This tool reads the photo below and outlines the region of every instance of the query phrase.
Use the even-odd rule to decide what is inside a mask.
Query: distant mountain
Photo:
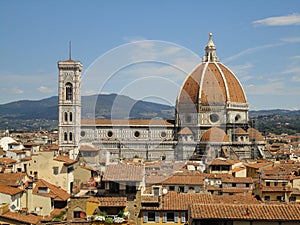
[[[157,117],[165,119],[174,119],[174,115],[175,111],[173,106],[165,105],[151,102],[135,100],[126,96],[114,94],[100,95],[82,96],[82,118],[91,119],[97,118],[114,119],[151,119]],[[58,111],[58,96],[52,97],[36,101],[32,101],[28,100],[18,101],[0,105],[0,130],[8,129],[19,130],[52,129],[57,129]],[[268,110],[250,111],[249,116],[252,121],[252,126],[264,133],[272,132],[277,134],[284,133],[293,134],[300,133],[300,110],[292,110],[277,109],[273,110]]]
[[[138,101],[126,96],[111,94],[106,95],[102,94],[101,95],[83,96],[82,99],[82,118],[86,118],[125,119],[129,118],[132,119],[150,119],[155,117],[159,117],[165,119],[172,119],[174,116],[174,107],[145,101]],[[58,99],[57,95],[52,97],[36,101],[30,100],[22,100],[0,105],[0,129],[8,129],[27,130],[43,128],[44,129],[53,129],[57,127],[58,113]]]
[[[0,106],[0,115],[2,118],[13,119],[19,119],[23,120],[32,119],[40,119],[57,120],[58,116],[58,96],[48,98],[34,101],[35,100],[25,100],[17,101],[1,105]]]
[[[255,111],[253,110],[249,112],[249,116],[252,117],[264,116],[275,115],[300,115],[300,110],[292,110],[276,109],[272,109],[270,110],[259,110]]]
[[[252,126],[256,128],[265,134],[270,133],[280,134],[284,133],[289,134],[293,134],[300,133],[300,110],[289,110],[278,109],[274,110],[268,110],[250,111],[249,116],[252,120],[253,121],[253,125]]]

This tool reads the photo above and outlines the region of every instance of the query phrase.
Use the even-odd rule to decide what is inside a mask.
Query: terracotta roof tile
[[[60,201],[64,201],[68,200],[71,196],[71,195],[67,193],[67,191],[42,179],[40,179],[34,183],[36,184],[33,190],[33,194],[52,198],[52,199]],[[39,193],[38,189],[42,187],[46,187],[50,190],[49,191],[48,193]]]
[[[284,205],[282,204],[278,205],[272,204],[268,205],[262,204],[247,205],[227,204],[194,204],[190,206],[190,216],[195,219],[195,218],[200,219],[231,219],[254,220],[267,220],[271,221],[276,220],[276,221],[280,220],[287,221],[300,221],[300,215],[299,213],[300,209],[300,205]]]
[[[247,169],[244,167],[237,167],[232,169],[232,173],[234,173],[245,170]]]
[[[67,156],[65,156],[59,155],[55,157],[54,160],[64,162],[64,164],[69,165],[76,163],[76,161],[71,159]]]
[[[23,192],[23,190],[19,188],[12,187],[7,185],[4,185],[0,184],[0,193],[6,194],[9,195],[15,195],[19,193]]]
[[[12,186],[19,186],[21,185],[21,181],[26,177],[26,174],[24,173],[0,173],[0,184]]]
[[[8,165],[16,163],[17,161],[13,159],[9,158],[0,158],[0,165]]]
[[[243,90],[238,80],[232,72],[225,66],[221,63],[209,63],[204,72],[206,63],[202,63],[189,75],[182,86],[181,90],[178,97],[178,103],[183,104],[198,104],[198,99],[201,99],[201,103],[224,103],[228,101],[242,103],[246,103],[246,98]],[[201,89],[201,96],[199,93]]]
[[[178,193],[175,191],[170,191],[165,195],[164,195],[162,200],[163,204],[161,205],[161,209],[164,210],[187,210],[189,204],[200,203],[208,204],[214,202],[211,194],[188,193]]]
[[[99,206],[111,207],[116,206],[126,206],[127,200],[127,198],[125,197],[97,197],[92,197],[88,199],[87,200],[87,201],[92,202],[99,203]]]
[[[257,130],[253,128],[248,128],[248,131],[247,129],[249,136],[249,140],[252,141],[264,141],[264,139],[261,133]]]
[[[216,127],[211,127],[213,128],[208,129],[202,136],[200,141],[203,142],[229,142],[229,139],[225,132],[221,129]]]
[[[142,181],[144,174],[144,167],[140,165],[122,164],[118,164],[114,165],[110,165],[106,166],[103,179],[105,181]]]
[[[42,217],[40,216],[36,216],[31,214],[27,215],[25,215],[15,212],[8,212],[6,213],[1,215],[1,217],[2,217],[13,220],[20,222],[22,224],[38,224],[42,219]]]
[[[184,128],[178,132],[178,134],[183,135],[191,135],[194,133],[189,129],[191,128],[186,127]]]
[[[234,194],[236,195],[213,195],[214,203],[231,204],[260,204],[260,203],[254,196],[250,195],[238,194]]]
[[[234,164],[234,163],[231,162],[227,160],[218,159],[214,159],[214,160],[208,163],[208,165],[226,165],[230,166]]]
[[[225,176],[227,177],[223,177],[221,178],[223,183],[253,183],[253,181],[252,177],[241,177]]]
[[[270,166],[274,163],[272,162],[264,162],[262,163],[258,163],[244,164],[246,167],[257,169],[268,166]]]
[[[205,174],[191,174],[181,173],[177,173],[173,175],[162,181],[162,184],[166,185],[175,184],[180,184],[199,185],[203,185],[204,183]]]
[[[243,135],[248,134],[245,130],[239,127],[239,128],[236,129],[234,133],[237,135]]]

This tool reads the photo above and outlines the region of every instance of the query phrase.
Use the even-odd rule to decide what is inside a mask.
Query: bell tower
[[[59,145],[60,153],[63,154],[69,155],[69,159],[70,158],[75,160],[78,154],[78,149],[80,138],[81,114],[81,95],[80,91],[81,81],[82,65],[80,61],[75,61],[71,59],[71,53],[68,60],[58,62],[59,78],[58,97],[59,113],[58,117],[59,141]]]

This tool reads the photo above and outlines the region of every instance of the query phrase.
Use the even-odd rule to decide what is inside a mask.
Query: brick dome
[[[229,139],[225,132],[221,129],[216,127],[213,127],[209,129],[202,135],[200,142],[229,142]]]
[[[205,49],[207,54],[203,58],[203,62],[187,77],[181,88],[180,92],[178,96],[177,103],[181,104],[187,104],[194,103],[192,104],[215,105],[224,104],[228,102],[235,103],[247,103],[246,97],[243,89],[239,81],[233,73],[224,65],[218,61],[218,57],[216,55],[216,48],[212,41],[212,34],[210,34],[209,41]]]
[[[250,141],[255,141],[253,142],[260,141],[264,141],[264,138],[262,134],[257,130],[253,128],[248,128],[249,138]]]

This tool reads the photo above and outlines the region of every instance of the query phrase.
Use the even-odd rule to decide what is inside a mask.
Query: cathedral
[[[59,78],[59,147],[62,154],[68,154],[70,158],[76,159],[82,145],[100,148],[102,157],[112,160],[140,158],[147,160],[166,160],[170,161],[197,160],[207,163],[218,157],[222,157],[230,159],[248,159],[267,158],[271,155],[265,148],[265,141],[260,132],[254,128],[250,127],[248,113],[249,107],[245,93],[241,84],[232,71],[220,62],[216,53],[216,47],[212,39],[212,34],[209,34],[209,39],[205,49],[205,54],[200,64],[187,76],[180,89],[176,102],[174,120],[153,119],[149,120],[129,120],[81,119],[81,94],[80,94],[82,66],[81,62],[70,59],[58,62]]]

